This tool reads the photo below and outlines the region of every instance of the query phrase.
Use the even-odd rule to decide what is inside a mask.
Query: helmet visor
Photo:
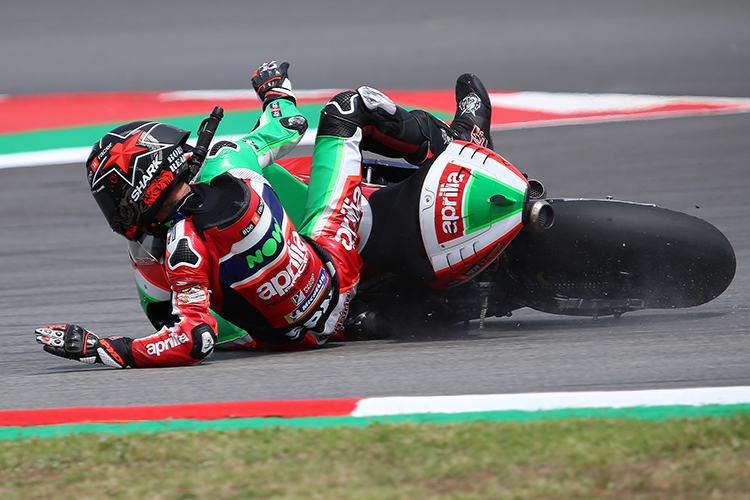
[[[165,255],[166,245],[166,237],[155,237],[150,235],[144,234],[136,241],[128,240],[127,244],[130,257],[133,262],[138,265],[156,264],[160,264],[160,259]]]

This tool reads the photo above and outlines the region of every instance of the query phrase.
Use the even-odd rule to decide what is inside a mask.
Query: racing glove
[[[288,74],[289,62],[284,62],[278,65],[276,61],[271,61],[261,65],[254,73],[251,80],[253,86],[264,109],[271,102],[281,98],[285,98],[290,100],[296,104],[296,100]]]
[[[98,363],[117,368],[124,368],[129,364],[131,340],[123,337],[113,337],[101,339],[93,333],[77,325],[67,324],[69,325],[53,325],[39,328],[35,330],[37,342],[43,345],[43,350],[54,355],[90,364]]]

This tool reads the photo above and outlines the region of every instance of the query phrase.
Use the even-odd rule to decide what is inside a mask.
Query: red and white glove
[[[76,360],[88,364],[100,363],[111,367],[124,368],[127,364],[128,353],[130,349],[129,340],[122,337],[116,337],[101,339],[93,333],[77,325],[54,325],[38,328],[35,332],[37,342],[43,345],[44,351],[64,358]]]
[[[296,104],[296,100],[288,74],[289,62],[283,62],[279,65],[275,60],[261,65],[254,73],[251,80],[253,87],[257,93],[260,101],[263,105],[264,109],[271,102],[278,99],[283,98],[289,99]]]

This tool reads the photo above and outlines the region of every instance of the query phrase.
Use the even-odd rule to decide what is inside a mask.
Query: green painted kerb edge
[[[0,154],[74,147],[90,147],[105,134],[122,123],[109,123],[98,125],[64,128],[23,133],[0,134]],[[227,112],[218,129],[217,135],[246,135],[252,130],[260,116],[260,110]],[[210,111],[210,108],[205,115],[190,115],[178,117],[146,117],[142,119],[151,119],[169,124],[192,132],[192,138],[196,137],[195,133],[202,121]],[[310,128],[317,128],[321,105],[299,106],[299,111],[307,119]]]
[[[95,433],[121,435],[133,433],[152,433],[182,431],[221,431],[254,428],[282,427],[323,428],[346,426],[351,427],[363,427],[375,423],[422,423],[443,424],[467,422],[492,421],[520,422],[574,418],[626,419],[660,421],[680,418],[703,417],[725,417],[740,413],[750,413],[750,404],[729,405],[639,407],[619,409],[607,408],[583,409],[566,409],[530,412],[524,411],[508,411],[444,414],[416,414],[389,416],[357,417],[345,416],[333,417],[279,418],[278,417],[225,419],[202,421],[182,419],[119,423],[72,424],[25,427],[0,427],[0,440],[18,440],[34,438],[53,438],[76,434]]]

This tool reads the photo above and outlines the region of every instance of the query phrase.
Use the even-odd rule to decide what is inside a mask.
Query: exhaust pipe
[[[540,232],[549,229],[554,224],[554,211],[552,207],[547,201],[541,200],[530,200],[524,205],[523,216],[523,221],[524,229],[536,232]]]
[[[539,181],[535,179],[528,179],[529,187],[529,198],[533,200],[538,199],[545,199],[547,195],[546,190],[543,184]]]

